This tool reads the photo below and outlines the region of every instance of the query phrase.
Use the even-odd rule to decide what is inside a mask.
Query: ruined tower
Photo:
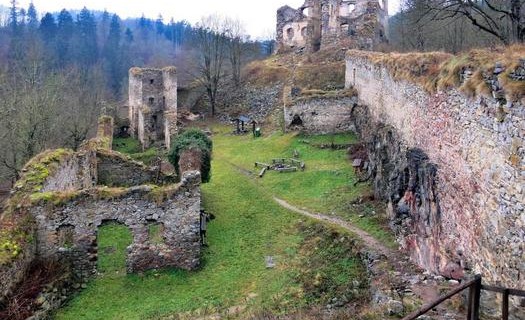
[[[350,48],[370,50],[377,44],[387,42],[388,32],[388,0],[306,0],[304,4],[297,9],[286,6],[279,8],[277,12],[277,52],[282,52],[293,49],[304,49],[310,53],[332,44],[343,44]]]
[[[144,148],[148,148],[155,143],[163,144],[167,148],[169,148],[171,135],[175,134],[177,130],[177,79],[175,67],[166,67],[162,69],[142,68],[130,68],[129,75],[129,115],[131,136],[138,138]]]

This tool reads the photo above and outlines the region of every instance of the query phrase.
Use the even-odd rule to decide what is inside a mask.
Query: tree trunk
[[[511,0],[511,16],[512,30],[512,34],[513,42],[518,42],[522,43],[524,40],[524,31],[523,29],[525,25],[524,18],[521,13],[521,0]]]

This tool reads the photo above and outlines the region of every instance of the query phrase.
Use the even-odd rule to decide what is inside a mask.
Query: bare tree
[[[224,19],[217,15],[212,15],[201,19],[203,20],[197,25],[196,38],[196,45],[199,58],[197,69],[198,74],[197,81],[205,88],[210,106],[212,115],[215,116],[217,101],[217,95],[220,84],[224,81],[224,64],[228,39],[226,33]]]
[[[440,20],[462,16],[466,18],[475,26],[481,30],[498,38],[502,43],[507,44],[515,42],[524,42],[525,32],[525,14],[522,10],[525,0],[509,0],[505,1],[497,0],[424,0],[423,3],[425,7],[427,15],[434,19]]]
[[[243,55],[242,57],[243,49],[243,42],[245,41],[246,35],[245,27],[241,21],[237,19],[225,18],[225,29],[227,38],[228,54],[230,62],[233,83],[235,86],[239,86],[241,82],[241,70]]]

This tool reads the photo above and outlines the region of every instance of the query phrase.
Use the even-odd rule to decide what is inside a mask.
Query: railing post
[[[509,314],[509,289],[504,289],[503,293],[502,306],[502,320],[508,320]]]
[[[475,277],[475,281],[469,289],[468,314],[467,316],[468,320],[479,320],[480,297],[481,291],[481,285],[482,280],[481,279],[481,275],[476,275]]]

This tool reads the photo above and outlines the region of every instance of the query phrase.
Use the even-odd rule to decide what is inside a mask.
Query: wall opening
[[[288,40],[293,40],[294,36],[294,32],[293,28],[288,28],[286,32]]]
[[[123,224],[112,220],[102,222],[98,229],[97,234],[98,256],[97,267],[97,271],[103,273],[111,273],[126,272],[127,247],[133,242],[133,237],[129,228]]]
[[[57,228],[57,246],[60,248],[64,248],[69,249],[73,247],[75,242],[75,228],[74,226],[69,224],[64,224],[66,225],[62,225]]]
[[[154,84],[154,79],[150,79],[150,84]]]
[[[306,27],[303,27],[301,30],[301,35],[304,37],[302,38],[306,38],[308,34],[308,32]]]
[[[152,97],[151,96],[148,100],[149,104],[152,105],[153,105],[155,99]]]
[[[295,125],[302,126],[303,124],[303,122],[299,115],[295,114],[293,117],[291,124],[291,125]]]
[[[340,25],[341,30],[341,34],[348,35],[349,33],[349,25],[348,23],[344,23]]]
[[[155,221],[156,220],[151,220],[147,222],[148,232],[148,238],[151,243],[155,244],[159,244],[164,243],[164,232],[165,228],[163,223]]]
[[[303,7],[301,8],[300,9],[302,14],[307,17],[310,15],[310,8],[308,7]]]

